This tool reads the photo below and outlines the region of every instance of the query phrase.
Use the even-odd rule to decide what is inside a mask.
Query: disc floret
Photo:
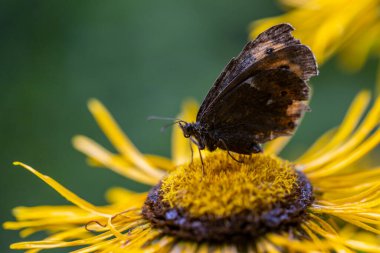
[[[168,233],[188,239],[199,241],[212,241],[241,240],[247,238],[256,238],[268,232],[274,231],[279,232],[298,225],[306,216],[305,210],[312,202],[312,192],[310,184],[303,174],[295,170],[293,165],[289,162],[269,155],[259,154],[238,157],[242,162],[241,164],[226,156],[226,152],[215,152],[207,156],[204,162],[204,173],[200,160],[189,164],[183,165],[163,179],[150,193],[144,207],[144,215],[156,225]]]

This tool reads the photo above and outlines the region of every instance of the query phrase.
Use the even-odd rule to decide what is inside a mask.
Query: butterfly
[[[295,29],[289,24],[284,23],[272,27],[260,34],[255,40],[248,42],[239,55],[231,60],[216,80],[200,107],[195,122],[191,123],[180,121],[179,125],[185,136],[198,146],[199,150],[207,149],[213,151],[218,148],[242,154],[249,154],[262,152],[261,144],[278,137],[292,135],[296,129],[305,112],[310,110],[308,104],[310,88],[306,82],[312,77],[318,75],[318,67],[314,56],[310,48],[302,44],[290,34]]]

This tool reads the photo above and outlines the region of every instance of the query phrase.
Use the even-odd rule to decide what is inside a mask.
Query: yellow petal
[[[145,157],[153,167],[156,167],[162,169],[166,171],[172,171],[175,167],[175,166],[171,160],[165,157],[155,155],[151,154],[144,154]]]
[[[336,173],[350,165],[358,160],[375,148],[380,142],[380,130],[377,130],[370,138],[365,141],[353,151],[349,153],[346,153],[346,156],[336,160],[330,164],[325,167],[323,167],[319,170],[314,172],[307,173],[307,176],[311,179],[328,176]]]
[[[89,101],[88,105],[91,112],[98,124],[110,141],[115,147],[123,156],[126,160],[133,164],[137,166],[147,174],[150,175],[158,180],[162,178],[166,173],[152,167],[149,163],[133,144],[127,136],[123,133],[118,125],[111,115],[107,110],[98,100],[93,99]]]
[[[319,169],[325,164],[333,160],[339,161],[338,157],[347,156],[351,156],[350,152],[356,152],[358,147],[362,148],[363,144],[362,142],[374,129],[380,122],[379,118],[380,114],[380,98],[377,98],[374,105],[366,117],[354,133],[347,140],[347,141],[336,148],[326,152],[322,155],[311,161],[307,163],[304,163],[306,173],[311,172]],[[372,143],[374,138],[377,138],[373,135],[365,142]]]
[[[115,172],[121,175],[134,180],[138,182],[144,183],[150,185],[154,185],[158,182],[157,178],[152,176],[148,174],[143,170],[141,170],[130,163],[121,157],[110,153],[110,152],[98,144],[94,141],[84,136],[75,136],[73,139],[73,144],[75,148],[86,155],[90,158],[106,168],[110,169]]]
[[[304,164],[312,161],[316,158],[334,149],[344,141],[351,137],[353,131],[359,122],[365,111],[371,99],[371,95],[369,91],[363,90],[357,95],[349,108],[343,121],[338,129],[334,131],[329,131],[324,135],[307,151],[298,159],[297,158],[297,163],[301,163]]]
[[[21,166],[31,172],[55,190],[62,196],[75,205],[91,213],[97,214],[101,216],[110,216],[110,214],[109,213],[105,213],[104,210],[93,205],[79,197],[75,194],[63,186],[53,179],[47,176],[40,173],[31,167],[27,165],[20,162],[14,162],[14,165],[18,165]]]
[[[148,193],[138,193],[119,187],[113,187],[107,191],[106,196],[107,201],[113,204],[122,204],[124,205],[129,204],[124,208],[128,208],[132,206],[137,204],[142,206],[146,198],[147,194]]]
[[[279,154],[286,145],[291,140],[292,136],[287,136],[283,137],[280,137],[265,144],[264,148],[264,152],[269,154],[273,154],[275,155]]]
[[[378,64],[377,73],[376,88],[377,95],[380,95],[380,64]],[[380,49],[380,46],[379,47]]]

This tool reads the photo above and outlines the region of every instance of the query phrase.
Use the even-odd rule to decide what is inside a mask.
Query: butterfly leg
[[[198,152],[199,152],[200,159],[202,166],[202,179],[204,175],[204,165],[203,158],[201,153],[201,149],[198,148]]]
[[[194,143],[190,140],[189,142],[191,154],[191,165],[193,163],[194,149],[193,151],[192,143]]]
[[[193,162],[193,149],[191,143],[193,143],[198,147],[198,151],[199,153],[200,159],[202,166],[202,174],[204,177],[204,165],[203,158],[201,152],[201,148],[199,142],[192,137],[190,137],[190,146],[192,154],[192,157],[191,162]]]
[[[243,163],[243,161],[241,160],[239,160],[232,155],[229,150],[224,140],[223,139],[219,139],[218,142],[222,144],[227,152],[228,157],[229,156],[234,160],[239,163]]]
[[[200,146],[198,141],[191,136],[189,138],[190,142],[191,158],[191,163],[193,163],[193,157],[194,153],[192,145],[193,142],[198,148],[199,150],[200,148]]]

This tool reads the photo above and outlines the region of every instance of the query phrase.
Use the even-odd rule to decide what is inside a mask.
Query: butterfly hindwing
[[[299,120],[308,109],[307,102],[310,90],[305,81],[300,78],[290,70],[278,68],[280,69],[264,70],[251,77],[238,85],[227,94],[215,102],[216,106],[212,106],[205,116],[201,119],[200,123],[207,126],[212,139],[216,140],[220,140],[227,145],[228,150],[240,153],[253,153],[250,149],[253,143],[263,143],[279,136],[290,135],[295,131]]]

